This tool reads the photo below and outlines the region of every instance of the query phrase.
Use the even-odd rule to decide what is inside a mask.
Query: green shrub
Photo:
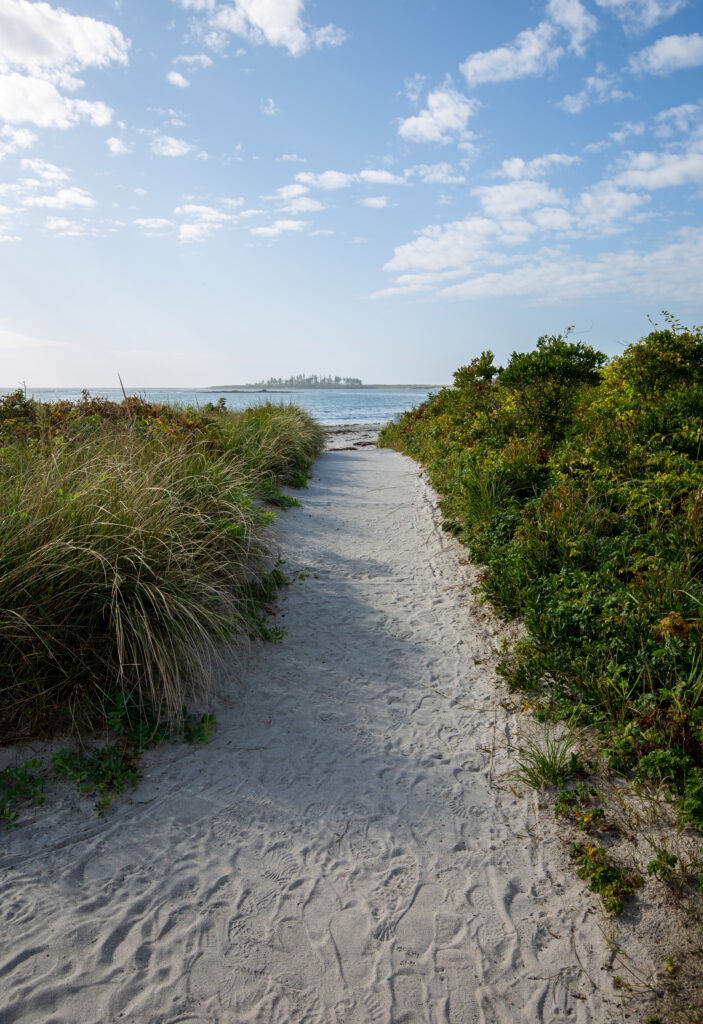
[[[511,686],[548,691],[553,709],[599,728],[612,764],[620,770],[639,768],[644,782],[669,785],[679,802],[681,818],[703,827],[703,468],[703,328],[683,328],[669,317],[666,329],[657,329],[606,365],[604,355],[561,336],[541,337],[534,352],[514,353],[505,369],[497,368],[490,352],[457,371],[454,384],[383,430],[379,441],[421,460],[439,494],[446,524],[485,566],[480,583],[485,594],[508,615],[522,615],[529,634],[514,655],[505,659],[501,670]]]

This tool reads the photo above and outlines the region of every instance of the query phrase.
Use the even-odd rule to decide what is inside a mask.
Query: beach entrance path
[[[535,797],[521,797],[503,776],[514,722],[501,705],[493,674],[500,626],[475,604],[463,550],[440,532],[433,497],[413,462],[391,451],[367,450],[323,454],[300,507],[280,515],[280,542],[287,573],[309,572],[285,590],[275,622],[289,631],[280,644],[257,645],[232,670],[231,699],[218,710],[213,742],[200,750],[177,745],[150,751],[133,805],[117,800],[103,820],[67,789],[20,828],[2,836],[0,903],[0,1021],[63,1024],[227,1022],[234,1024],[511,1024],[566,1021],[603,1024],[620,1019],[617,1007],[601,994],[606,947],[583,885],[566,866],[568,855],[546,825],[535,829]]]

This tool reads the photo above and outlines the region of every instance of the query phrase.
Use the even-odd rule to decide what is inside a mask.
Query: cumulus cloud
[[[189,87],[190,83],[180,72],[174,71],[169,71],[166,76],[166,80],[172,85],[179,88],[185,88]]]
[[[682,133],[689,132],[693,126],[699,122],[703,116],[703,108],[700,103],[696,104],[687,103],[661,111],[656,115],[655,120],[657,124],[656,134],[662,137],[668,137],[677,132]]]
[[[255,236],[270,237],[277,236],[286,232],[298,232],[303,230],[307,222],[299,220],[276,220],[272,225],[252,228],[250,228],[250,233]]]
[[[400,136],[408,141],[419,142],[435,142],[446,143],[455,138],[468,138],[467,127],[468,119],[475,113],[479,106],[478,100],[468,98],[454,88],[448,79],[443,85],[428,94],[425,108],[416,115],[400,121],[398,131]]]
[[[423,183],[430,184],[440,184],[444,185],[465,183],[466,179],[465,176],[456,172],[452,165],[446,162],[440,162],[432,165],[424,164],[416,165],[410,168],[406,171],[406,175],[410,177],[417,176]]]
[[[55,164],[36,158],[24,158],[21,162],[22,169],[30,172],[44,184],[50,186],[57,186],[69,180],[69,175]]]
[[[37,137],[34,133],[27,129],[16,129],[6,124],[0,131],[0,160],[9,155],[12,155],[29,148],[37,141]]]
[[[566,96],[556,105],[567,113],[574,114],[580,113],[594,102],[599,104],[631,98],[632,94],[623,90],[619,87],[617,75],[608,74],[604,66],[599,64],[594,75],[585,78],[583,89],[578,93]]]
[[[186,155],[192,152],[195,147],[183,140],[168,136],[158,136],[151,142],[151,150],[157,155],[169,157],[178,157]]]
[[[58,78],[69,75],[88,67],[102,68],[114,63],[127,64],[129,44],[116,27],[93,18],[73,15],[60,8],[53,8],[49,3],[24,0],[3,0],[0,4],[0,67],[4,70],[21,69],[31,74]]]
[[[31,123],[39,127],[68,128],[82,120],[87,120],[98,127],[106,126],[112,119],[112,110],[101,101],[93,102],[68,98],[61,94],[54,84],[44,79],[22,75],[16,72],[0,75],[0,119],[12,124]]]
[[[632,153],[623,159],[622,164],[624,168],[614,179],[615,183],[630,188],[652,190],[689,184],[703,181],[703,152],[692,148],[682,153],[666,152],[662,153],[646,152]]]
[[[299,172],[296,176],[297,182],[314,187],[321,188],[325,190],[335,190],[348,187],[356,180],[356,175],[333,170],[329,170],[318,174],[309,172]]]
[[[595,0],[599,7],[610,10],[621,19],[629,30],[634,31],[650,28],[673,15],[687,5],[688,0]]]
[[[559,153],[553,153],[528,161],[516,157],[507,159],[502,162],[501,170],[498,172],[499,176],[505,177],[515,180],[526,178],[543,177],[552,167],[563,166],[570,166],[580,161],[580,157]]]
[[[201,54],[181,55],[174,59],[174,63],[179,63],[191,68],[195,67],[206,68],[213,66],[213,60],[209,55],[200,53]]]
[[[367,169],[361,171],[358,176],[359,180],[366,183],[371,184],[400,185],[405,184],[405,177],[393,174],[389,171],[381,169]]]
[[[275,116],[279,111],[274,99],[270,97],[260,102],[260,112],[267,116]]]
[[[164,218],[138,218],[133,222],[147,235],[153,237],[159,237],[170,232],[175,226],[173,222]]]
[[[96,205],[96,200],[85,190],[73,186],[60,189],[53,195],[29,196],[22,200],[23,206],[45,207],[49,208],[62,209],[79,206],[86,207],[92,207]]]
[[[313,46],[320,48],[327,46],[336,47],[344,42],[346,35],[342,29],[332,24],[312,29],[304,20],[305,0],[234,0],[221,4],[215,4],[214,0],[175,0],[181,7],[203,13],[205,17],[205,42],[216,48],[226,42],[226,34],[241,36],[254,44],[267,44],[285,48],[292,56],[298,56]]]
[[[105,141],[111,155],[123,155],[129,153],[130,149],[124,141],[117,137],[110,137]]]
[[[0,118],[12,124],[27,122],[43,127],[67,128],[85,118],[99,127],[110,122],[113,113],[104,103],[71,99],[58,90],[74,92],[85,84],[76,75],[85,68],[104,68],[112,64],[127,65],[129,44],[117,27],[93,18],[73,15],[48,3],[25,0],[0,0]]]
[[[555,25],[548,21],[543,21],[534,29],[527,29],[518,34],[513,43],[487,51],[478,52],[468,57],[461,65],[461,70],[471,87],[484,83],[505,81],[528,76],[541,75],[556,65],[563,52],[562,48],[554,44],[556,33]]]
[[[547,10],[551,20],[565,30],[570,36],[569,48],[578,55],[582,55],[585,51],[585,45],[589,38],[597,31],[598,25],[597,19],[585,9],[580,0],[549,0]]]
[[[360,204],[373,209],[377,209],[386,208],[388,201],[386,196],[377,196],[375,197],[369,197],[359,200]]]
[[[674,35],[663,37],[631,58],[629,65],[632,71],[663,76],[675,71],[699,66],[703,64],[703,36],[697,33],[684,36]]]
[[[523,210],[540,206],[560,206],[566,203],[564,196],[558,191],[550,188],[545,183],[531,180],[518,180],[505,185],[475,187],[472,192],[479,200],[485,212],[490,215],[499,218],[509,217]]]

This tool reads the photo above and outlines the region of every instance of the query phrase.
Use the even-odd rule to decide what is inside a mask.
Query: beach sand
[[[609,956],[594,901],[577,878],[552,822],[539,823],[536,795],[522,796],[504,777],[519,715],[503,707],[494,669],[503,626],[476,602],[465,551],[439,529],[435,500],[416,465],[394,452],[369,448],[323,454],[301,505],[282,514],[278,530],[287,573],[307,572],[283,593],[275,622],[289,631],[282,644],[257,644],[230,668],[229,694],[219,704],[213,740],[207,747],[163,746],[148,752],[134,802],[116,800],[103,820],[66,784],[51,782],[46,805],[3,836],[0,858],[0,1021],[39,1024],[226,1022],[268,1024],[505,1024],[566,1021],[601,1024],[622,1019],[607,967]]]

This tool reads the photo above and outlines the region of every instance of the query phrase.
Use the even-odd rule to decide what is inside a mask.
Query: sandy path
[[[563,870],[565,855],[554,837],[532,842],[533,804],[488,781],[496,696],[492,667],[496,628],[473,605],[458,547],[439,532],[430,494],[412,462],[390,451],[363,450],[322,455],[302,507],[284,514],[280,533],[288,571],[308,566],[312,575],[289,588],[282,601],[287,640],[251,651],[230,707],[220,708],[215,738],[207,749],[163,748],[150,752],[135,806],[122,803],[103,821],[66,789],[55,792],[33,822],[3,836],[0,857],[0,1021],[64,1024],[111,1022],[257,1022],[261,1024],[451,1024],[564,1021],[605,1023],[618,1018],[579,967],[574,951],[594,978],[603,962],[603,940],[576,878]],[[499,752],[511,725],[499,707],[496,730]]]

